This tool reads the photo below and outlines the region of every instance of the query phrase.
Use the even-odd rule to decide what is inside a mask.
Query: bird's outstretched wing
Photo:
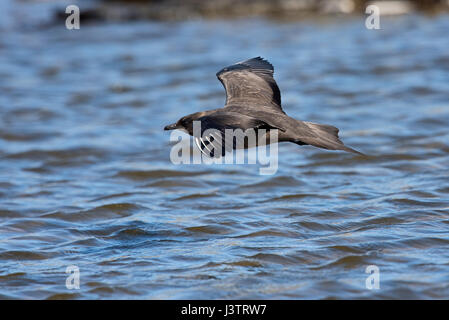
[[[254,108],[271,112],[280,112],[284,113],[281,106],[281,97],[279,89],[273,77],[274,69],[272,65],[267,61],[260,57],[256,57],[224,68],[217,73],[217,77],[222,83],[226,91],[226,103],[225,107],[231,107]]]

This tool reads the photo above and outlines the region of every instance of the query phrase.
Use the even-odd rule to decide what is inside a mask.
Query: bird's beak
[[[177,123],[173,123],[173,124],[168,125],[164,127],[164,130],[173,130],[178,128]]]

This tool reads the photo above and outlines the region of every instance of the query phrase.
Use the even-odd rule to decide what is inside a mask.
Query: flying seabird
[[[210,156],[218,155],[213,150],[221,150],[220,154],[223,155],[231,149],[236,149],[237,142],[232,138],[233,142],[224,141],[226,129],[240,129],[244,131],[248,129],[265,129],[268,138],[270,130],[278,129],[278,142],[292,142],[299,145],[309,145],[330,150],[341,150],[358,154],[363,154],[344,145],[338,136],[339,129],[333,126],[297,120],[290,117],[284,112],[281,106],[281,96],[280,91],[273,77],[274,69],[271,63],[260,57],[249,59],[224,68],[216,74],[226,90],[226,102],[223,108],[193,113],[183,117],[175,123],[166,126],[164,130],[180,129],[195,137],[195,141],[202,152]],[[194,136],[193,121],[201,121],[201,136]],[[203,135],[207,129],[216,129],[215,133]],[[244,148],[252,147],[245,142]]]

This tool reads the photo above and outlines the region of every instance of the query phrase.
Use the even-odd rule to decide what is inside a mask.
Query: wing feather
[[[284,113],[281,106],[281,98],[280,91],[273,77],[274,69],[272,65],[267,61],[260,57],[250,59],[240,62],[222,69],[216,75],[223,85],[226,91],[226,102],[225,107],[230,106],[234,107],[251,108],[251,107],[271,112],[280,112]]]

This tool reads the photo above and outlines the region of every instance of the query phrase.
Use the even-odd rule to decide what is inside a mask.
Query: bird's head
[[[189,115],[185,116],[180,119],[175,123],[168,125],[164,127],[164,130],[173,130],[177,129],[185,131],[190,134],[192,134],[193,130],[193,121],[201,117],[200,112]]]

